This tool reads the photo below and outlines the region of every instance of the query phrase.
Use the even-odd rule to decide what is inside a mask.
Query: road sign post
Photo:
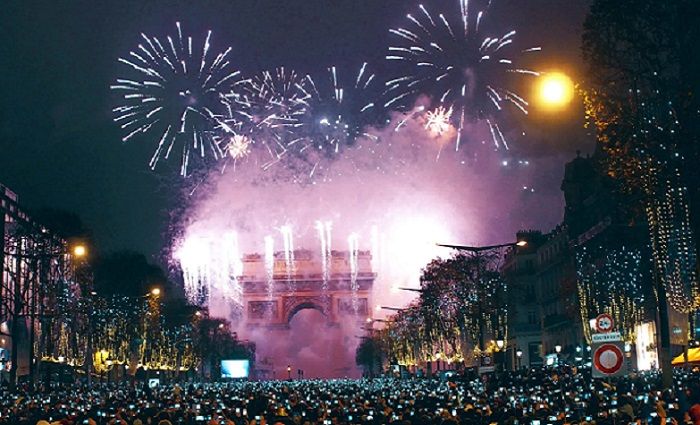
[[[611,342],[594,343],[592,346],[592,374],[593,378],[605,378],[626,376],[629,370],[624,350],[624,343],[621,341],[613,341]]]
[[[607,333],[612,331],[614,327],[614,321],[611,315],[606,313],[604,313],[597,316],[595,320],[595,328],[598,333]]]
[[[595,319],[595,329],[596,333],[591,336],[592,370],[592,378],[605,378],[626,376],[629,371],[629,358],[625,356],[624,345],[621,332],[614,331],[614,319],[609,313],[603,313],[598,315]]]

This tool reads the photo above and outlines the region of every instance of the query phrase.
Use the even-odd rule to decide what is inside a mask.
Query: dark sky
[[[332,65],[354,65],[367,60],[381,66],[389,38],[387,28],[405,24],[405,14],[415,10],[416,2],[395,0],[197,0],[42,1],[26,0],[6,2],[0,15],[0,181],[15,190],[28,208],[49,206],[77,212],[91,228],[100,247],[107,251],[128,248],[156,255],[162,247],[171,205],[168,194],[179,192],[179,177],[150,172],[147,163],[152,146],[147,143],[121,144],[121,131],[111,122],[112,95],[107,87],[123,70],[115,60],[138,44],[140,32],[155,35],[175,33],[174,21],[181,20],[183,28],[201,41],[207,29],[213,29],[212,44],[216,50],[232,45],[239,69],[251,72],[284,64],[308,73]],[[493,16],[504,29],[516,28],[522,41],[543,46],[544,51],[537,59],[544,67],[563,69],[575,76],[581,76],[579,45],[581,25],[588,7],[587,0],[494,0]],[[532,145],[532,155],[544,155],[560,161],[563,153],[570,154],[581,144],[581,132],[571,132],[580,123],[573,121],[555,125],[539,122],[544,140]],[[426,1],[435,10],[444,2],[453,7],[457,0]],[[551,184],[558,186],[561,175],[552,175]]]

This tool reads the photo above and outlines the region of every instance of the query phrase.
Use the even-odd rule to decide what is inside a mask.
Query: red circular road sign
[[[606,313],[602,313],[596,317],[595,322],[596,331],[600,333],[604,333],[611,332],[613,328],[614,323],[613,319],[611,315]]]
[[[595,368],[601,372],[609,375],[614,374],[620,370],[624,361],[624,356],[622,351],[616,344],[602,344],[594,351],[593,361]]]

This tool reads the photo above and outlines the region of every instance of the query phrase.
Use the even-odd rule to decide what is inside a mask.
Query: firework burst
[[[233,70],[229,59],[230,47],[218,54],[213,54],[210,50],[211,31],[208,32],[203,44],[195,46],[192,36],[183,36],[181,25],[177,22],[177,37],[167,36],[163,39],[141,34],[143,42],[125,58],[119,58],[119,62],[125,65],[130,75],[119,79],[110,88],[119,94],[119,104],[113,108],[114,120],[126,133],[121,140],[125,142],[141,135],[154,133],[157,144],[149,163],[154,170],[160,160],[169,158],[173,151],[178,151],[181,156],[180,174],[187,175],[192,155],[204,158],[211,154],[217,160],[225,154],[213,137],[215,128],[224,124],[219,118],[223,110],[223,95],[229,92],[240,83],[240,72]]]
[[[244,135],[253,150],[261,151],[261,166],[266,169],[281,161],[302,139],[296,134],[302,125],[302,118],[306,112],[308,95],[304,87],[305,79],[294,71],[281,67],[271,71],[266,71],[246,81],[240,94],[235,91],[227,95],[228,117],[221,129],[224,134],[223,138],[227,145],[231,130],[238,135]]]
[[[305,88],[308,94],[307,101],[307,113],[304,118],[301,134],[305,136],[306,146],[323,153],[327,156],[332,156],[339,153],[343,147],[354,144],[358,137],[376,138],[364,130],[367,126],[377,123],[379,106],[373,99],[378,91],[376,86],[378,79],[376,75],[369,70],[368,64],[364,63],[356,74],[340,73],[335,66],[328,68],[327,72],[316,78],[307,74]]]
[[[235,160],[247,157],[250,152],[251,141],[247,136],[237,134],[231,137],[227,149],[229,154],[231,158]]]
[[[537,72],[518,66],[514,54],[540,51],[539,47],[519,50],[514,47],[516,31],[509,31],[500,36],[486,36],[482,34],[482,23],[489,10],[488,6],[476,12],[468,0],[459,0],[459,23],[451,22],[449,17],[441,13],[436,15],[420,4],[415,15],[408,14],[409,27],[389,30],[399,41],[398,45],[390,47],[386,59],[399,64],[402,70],[400,76],[387,82],[388,101],[383,105],[388,108],[410,105],[418,96],[428,94],[431,98],[433,107],[442,107],[444,111],[454,110],[450,120],[457,130],[456,150],[459,149],[465,125],[468,121],[485,120],[489,127],[495,147],[508,149],[508,143],[496,120],[508,103],[522,113],[528,114],[528,102],[513,89],[506,86],[510,75],[525,74],[537,75]]]
[[[448,131],[451,127],[451,119],[453,112],[452,108],[447,109],[442,106],[440,106],[433,111],[429,111],[425,114],[426,122],[425,127],[432,135],[439,136]]]

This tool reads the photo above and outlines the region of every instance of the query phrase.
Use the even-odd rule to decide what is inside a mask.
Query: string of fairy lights
[[[580,306],[580,312],[585,338],[590,344],[591,340],[591,328],[587,326],[589,318],[594,317],[603,312],[610,313],[626,341],[633,341],[635,326],[644,320],[645,304],[648,294],[645,294],[643,262],[643,253],[641,249],[624,246],[612,247],[599,243],[580,246],[575,255],[577,274],[577,287]]]
[[[478,357],[483,353],[499,349],[492,339],[486,340],[486,335],[501,340],[507,340],[508,308],[506,301],[507,284],[498,272],[487,268],[489,259],[459,254],[447,260],[435,260],[424,269],[421,281],[421,294],[418,300],[393,315],[385,328],[380,331],[380,339],[391,358],[404,365],[416,365],[426,361],[443,360],[447,362],[460,362],[469,356]]]
[[[141,367],[145,369],[164,370],[189,370],[195,368],[200,361],[199,354],[193,344],[194,324],[189,322],[175,326],[168,326],[164,316],[160,313],[162,306],[157,297],[150,297],[145,301],[140,297],[115,296],[107,298],[98,297],[73,299],[65,296],[71,292],[64,291],[57,297],[62,313],[46,331],[47,336],[56,335],[56,344],[43,344],[43,347],[35,347],[42,360],[79,367],[84,367],[88,349],[92,351],[92,364],[95,372],[103,374],[116,365]],[[88,343],[88,332],[92,341]]]
[[[643,202],[643,212],[648,225],[655,278],[662,280],[668,302],[673,309],[683,313],[689,313],[700,308],[700,292],[697,271],[697,253],[690,222],[688,191],[681,172],[681,165],[685,159],[679,146],[685,142],[675,105],[668,93],[660,91],[658,86],[638,86],[617,93],[615,87],[609,87],[604,90],[586,90],[583,95],[587,118],[597,129],[598,141],[606,153],[607,170],[610,176],[621,181],[623,191],[639,194]]]
[[[672,180],[668,178],[663,185],[667,189],[648,204],[646,209],[651,237],[654,263],[659,277],[663,282],[667,299],[671,307],[682,313],[689,313],[700,308],[700,298],[696,268],[697,258],[692,230],[690,226],[690,216],[687,198],[687,188],[680,185],[673,185]],[[674,180],[680,180],[679,170],[675,170]]]

